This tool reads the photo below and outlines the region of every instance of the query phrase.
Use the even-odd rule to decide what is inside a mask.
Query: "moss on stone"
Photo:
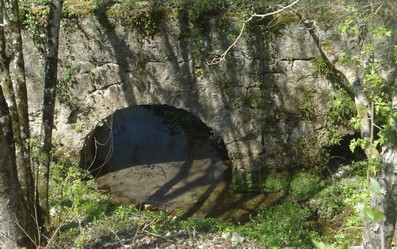
[[[246,172],[239,170],[234,167],[233,166],[232,181],[232,186],[235,191],[244,192],[260,192],[260,188],[259,173],[257,172]]]

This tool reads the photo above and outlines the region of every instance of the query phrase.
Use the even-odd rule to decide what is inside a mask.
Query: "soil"
[[[248,248],[253,249],[264,248],[255,241],[246,239],[237,233],[232,234],[226,233],[221,234],[211,233],[206,233],[200,234],[194,231],[181,231],[173,232],[169,231],[164,234],[148,234],[143,231],[139,231],[135,228],[130,229],[121,231],[116,233],[112,236],[108,236],[103,238],[99,238],[93,239],[85,244],[84,248],[89,249],[98,249],[107,248],[114,249],[118,248],[133,249],[147,249],[151,248],[166,249],[180,249],[203,248]]]

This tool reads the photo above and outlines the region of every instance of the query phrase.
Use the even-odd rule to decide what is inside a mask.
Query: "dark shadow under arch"
[[[201,217],[211,217],[232,220],[241,220],[242,213],[246,219],[252,211],[245,208],[247,202],[255,202],[249,206],[254,210],[265,199],[257,194],[235,194],[231,187],[231,164],[223,141],[214,131],[203,123],[199,118],[184,110],[164,105],[143,105],[125,108],[117,111],[99,123],[95,129],[87,139],[82,154],[82,167],[89,168],[96,179],[100,188],[108,191],[112,194],[115,201],[124,204],[148,205],[172,213],[179,209],[184,213],[184,217],[196,216]]]
[[[138,105],[118,110],[97,124],[96,128],[87,138],[81,155],[81,166],[92,171],[94,176],[99,176],[108,173],[138,165],[147,165],[161,163],[202,159],[215,157],[221,160],[228,160],[226,147],[222,140],[211,128],[206,125],[196,116],[182,109],[178,109],[167,105]],[[205,150],[201,145],[207,144]]]

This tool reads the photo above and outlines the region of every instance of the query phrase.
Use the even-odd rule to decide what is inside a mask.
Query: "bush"
[[[306,200],[313,196],[313,195],[317,193],[324,187],[324,183],[320,175],[308,172],[299,172],[293,176],[292,180],[290,184],[290,192],[293,196],[302,200]]]
[[[288,192],[289,186],[289,179],[288,175],[280,173],[273,173],[275,174],[271,174],[265,178],[263,185],[263,190],[265,193],[278,192]]]
[[[296,203],[291,200],[286,200],[285,202],[272,208],[261,210],[257,216],[244,226],[238,228],[240,234],[245,237],[255,239],[262,244],[270,248],[283,248],[287,246],[299,246],[299,248],[312,248],[311,238],[318,237],[318,234],[310,229],[310,224],[309,219],[311,214],[309,209]]]
[[[340,245],[347,241],[351,244],[360,244],[362,237],[362,230],[363,226],[357,205],[359,202],[366,206],[370,206],[370,201],[369,194],[366,187],[366,176],[361,176],[356,173],[355,175],[348,178],[344,178],[336,179],[333,183],[326,187],[314,198],[310,202],[310,207],[313,213],[315,213],[321,226],[320,228],[328,241]]]
[[[53,222],[54,230],[60,227],[60,234],[59,239],[61,243],[71,243],[70,238],[77,236],[81,233],[84,226],[90,222],[102,218],[114,208],[114,204],[112,204],[110,196],[106,195],[100,194],[94,181],[88,171],[83,170],[70,162],[63,160],[58,160],[51,168],[50,175],[51,173],[50,182],[49,203]]]

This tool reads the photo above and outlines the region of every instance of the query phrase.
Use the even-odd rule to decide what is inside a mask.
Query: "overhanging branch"
[[[228,53],[237,43],[241,37],[245,30],[246,24],[256,17],[262,18],[280,13],[289,8],[293,6],[301,0],[297,0],[292,3],[280,9],[269,13],[263,14],[259,14],[255,13],[251,15],[248,19],[244,21],[241,29],[239,34],[232,44],[226,49],[224,53],[223,53],[219,56],[213,59],[209,62],[206,64],[211,65],[218,64],[225,59]]]

